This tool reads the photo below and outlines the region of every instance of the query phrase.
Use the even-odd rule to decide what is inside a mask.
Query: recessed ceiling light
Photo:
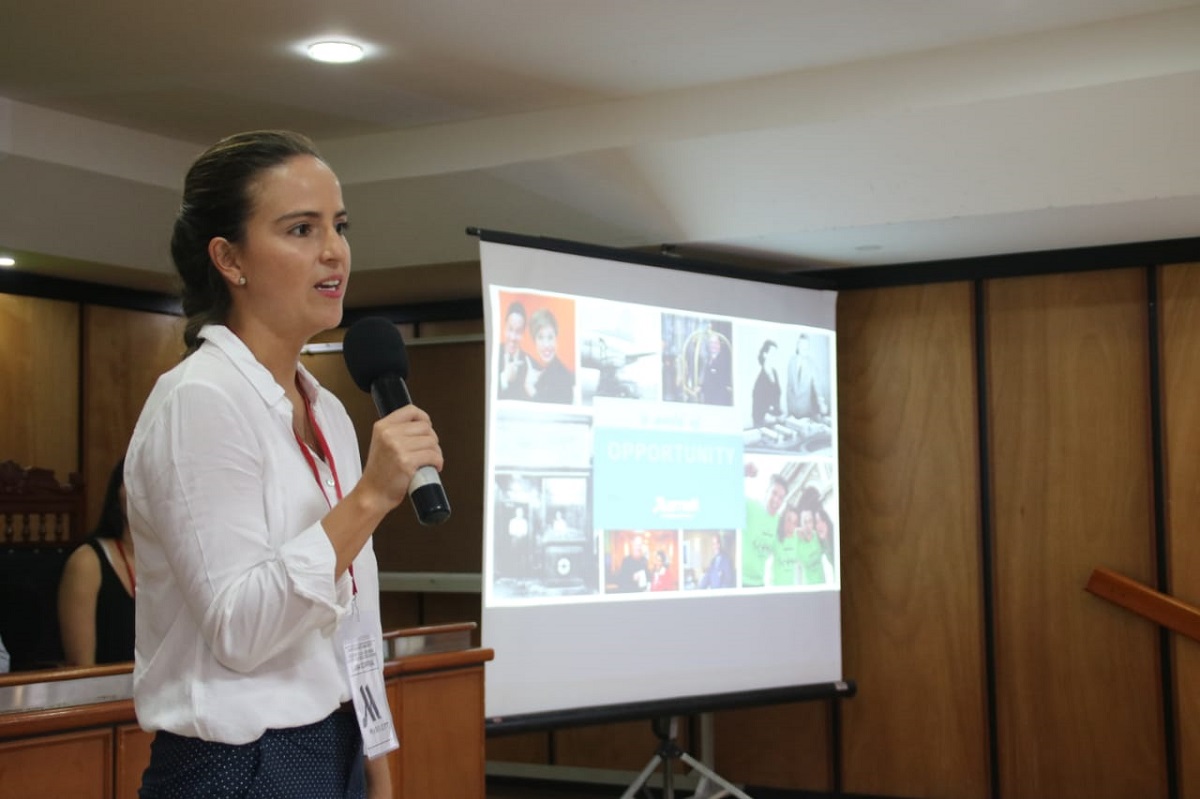
[[[307,51],[310,57],[314,60],[327,63],[352,63],[361,60],[365,52],[361,45],[343,41],[321,41],[309,45]]]
[[[0,267],[12,267],[16,265],[16,262],[14,258],[7,256],[0,256]]]

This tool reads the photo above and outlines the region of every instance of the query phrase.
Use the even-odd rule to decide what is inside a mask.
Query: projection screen
[[[481,244],[487,373],[482,636],[496,656],[487,666],[486,716],[493,720],[565,710],[842,681],[838,501],[835,293],[612,260],[599,247],[585,255],[484,240]]]

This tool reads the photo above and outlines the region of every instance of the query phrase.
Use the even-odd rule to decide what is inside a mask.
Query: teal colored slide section
[[[738,529],[745,522],[745,502],[743,492],[743,449],[740,435],[616,428],[597,428],[594,433],[594,524],[600,529]]]

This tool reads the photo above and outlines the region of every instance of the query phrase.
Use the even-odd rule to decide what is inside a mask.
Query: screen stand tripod
[[[678,717],[664,717],[652,720],[652,728],[660,743],[651,760],[620,799],[634,799],[661,763],[663,767],[663,799],[674,799],[674,760],[680,760],[699,773],[701,777],[692,796],[696,799],[716,799],[720,797],[731,796],[741,799],[752,799],[748,795],[681,749],[676,741]]]

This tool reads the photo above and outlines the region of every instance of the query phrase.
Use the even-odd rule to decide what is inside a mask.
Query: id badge
[[[374,759],[399,747],[387,698],[377,637],[362,623],[356,608],[342,624],[345,628],[343,648],[355,712],[367,757]]]

